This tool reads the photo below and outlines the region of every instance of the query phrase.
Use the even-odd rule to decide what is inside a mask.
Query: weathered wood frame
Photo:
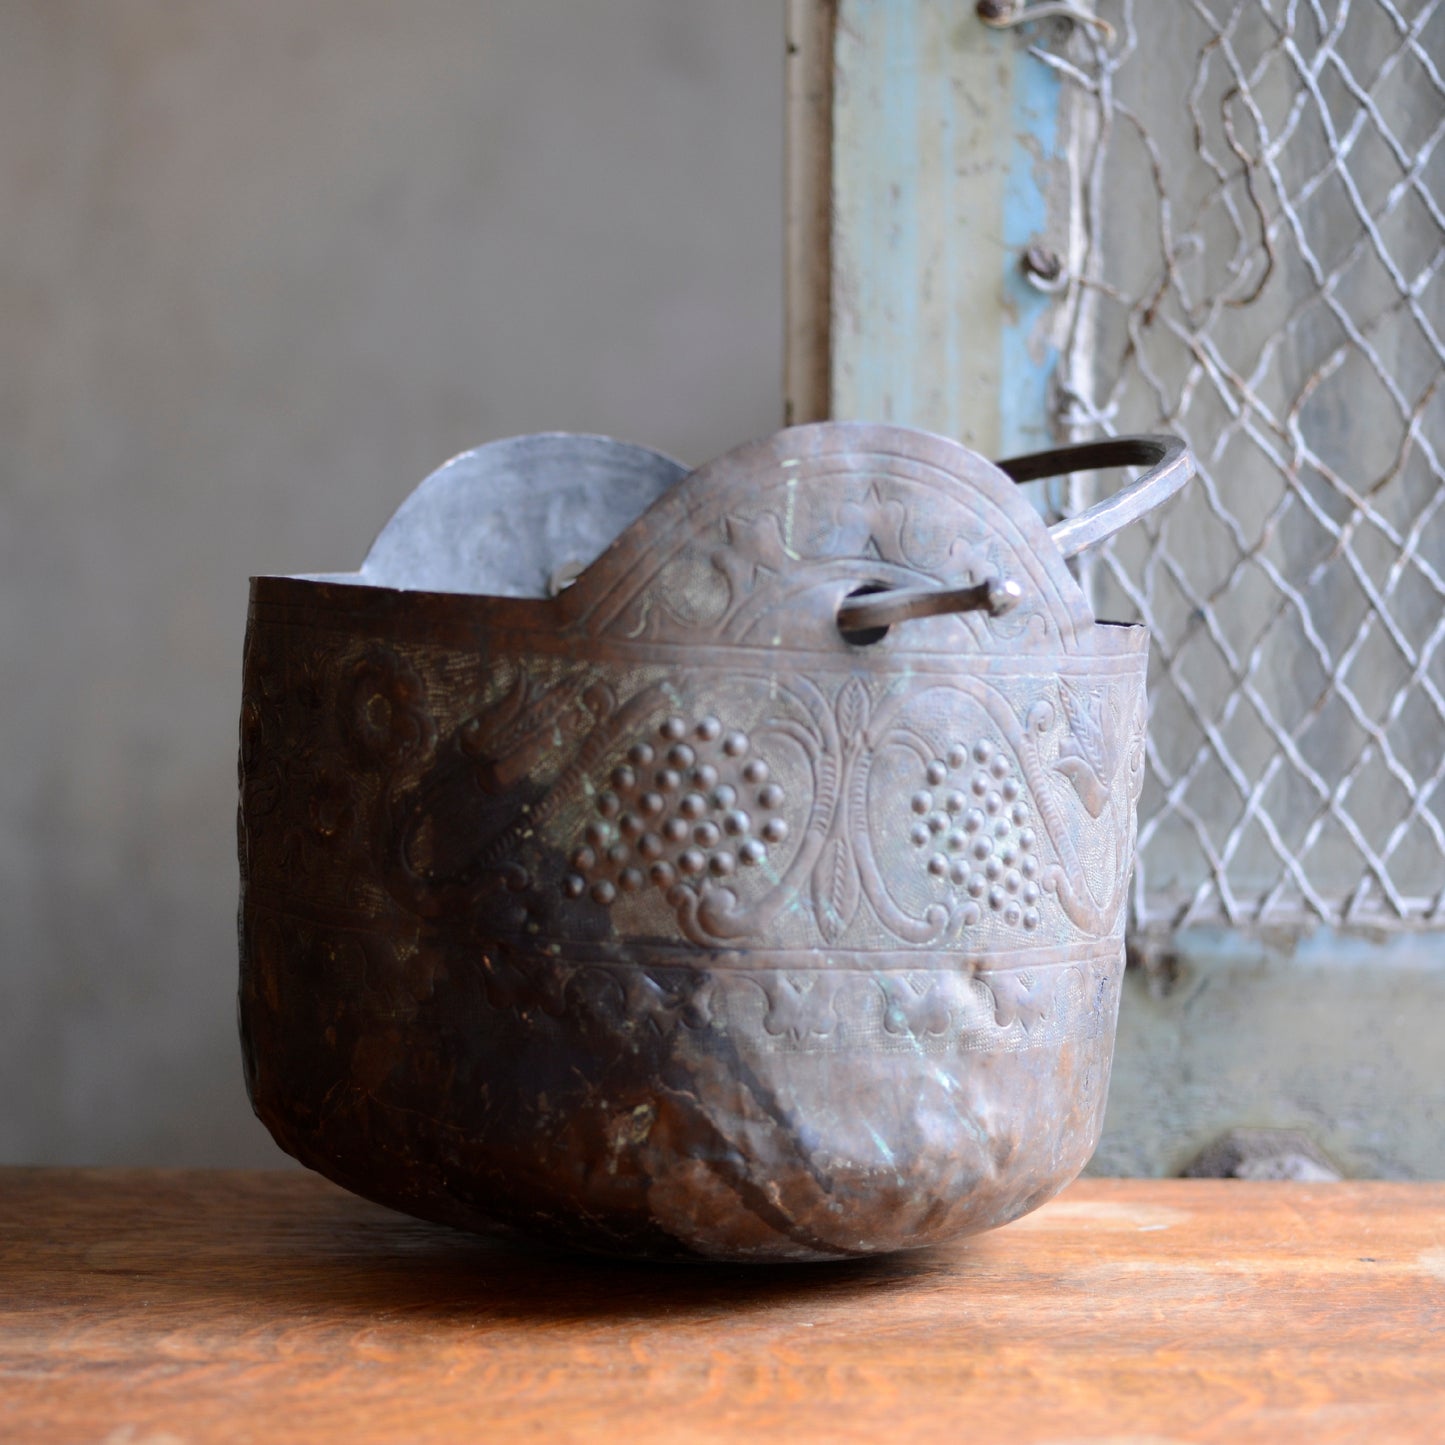
[[[838,0],[788,0],[786,42],[786,97],[785,320],[784,412],[788,425],[827,419],[831,414],[830,357],[833,53]]]
[[[1068,258],[1072,170],[1058,78],[1028,53],[1026,37],[990,30],[967,8],[941,0],[790,0],[788,16],[788,132],[786,417],[795,422],[831,417],[894,421],[952,435],[985,454],[1038,450],[1057,441],[1048,400],[1062,297],[1028,283],[1019,262],[1030,245],[1043,245]]]

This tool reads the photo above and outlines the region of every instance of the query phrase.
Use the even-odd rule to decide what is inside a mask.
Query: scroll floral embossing
[[[832,1033],[836,1023],[834,1005],[838,982],[836,976],[824,971],[817,970],[804,973],[777,972],[753,975],[754,982],[762,989],[767,1005],[762,1026],[771,1037],[783,1036],[796,1045],[815,1037],[822,1038]]]
[[[344,841],[350,834],[355,822],[355,810],[351,784],[346,775],[323,764],[317,771],[307,802],[308,814],[312,830],[318,837],[328,840],[337,839]]]
[[[866,972],[770,965],[766,956],[716,973],[678,966],[646,967],[598,962],[568,963],[518,952],[489,950],[482,959],[483,995],[490,1008],[518,1015],[519,1021],[604,1019],[609,1027],[638,1031],[664,1042],[722,1025],[742,1051],[878,1053],[1031,1046],[1072,1037],[1090,1037],[1112,1024],[1118,979],[1117,965],[1099,960],[979,973],[956,970]],[[399,971],[396,985],[411,988]]]
[[[843,685],[836,704],[837,729],[836,782],[829,770],[834,792],[830,811],[829,834],[812,877],[812,894],[818,927],[825,941],[836,944],[850,926],[862,895],[855,849],[856,830],[867,827],[867,818],[859,813],[855,778],[860,758],[866,747],[866,726],[871,704],[866,686],[856,677],[849,677]]]
[[[946,1034],[953,1023],[959,1006],[959,979],[951,973],[931,973],[885,976],[879,981],[885,1000],[882,1025],[889,1034],[921,1039]]]
[[[632,641],[738,641],[795,627],[792,602],[807,595],[832,599],[869,580],[902,587],[942,583],[960,587],[1002,574],[1026,581],[1026,602],[1005,619],[974,613],[951,618],[934,633],[988,652],[1003,651],[1027,637],[1030,645],[1053,642],[1071,651],[1089,616],[1077,586],[1058,560],[1041,555],[1034,543],[1036,521],[1022,518],[1019,503],[997,472],[970,476],[964,486],[941,459],[901,441],[899,447],[851,456],[836,465],[826,454],[758,455],[744,480],[725,469],[718,477],[699,472],[686,518],[669,516],[649,554],[627,552],[625,568],[604,587],[591,587],[586,576],[573,592],[576,619],[589,635],[622,637]],[[812,632],[811,607],[796,615],[796,635]]]
[[[1130,815],[1142,768],[1136,750],[1122,746],[1117,683],[1090,689],[1063,675],[1053,681],[998,683],[983,677],[956,680],[914,693],[903,690],[875,715],[872,726],[872,757],[888,747],[911,749],[926,775],[914,801],[923,814],[913,820],[910,841],[928,857],[931,874],[959,887],[947,909],[915,917],[899,902],[897,877],[886,878],[874,859],[870,833],[860,835],[858,846],[864,888],[879,917],[897,937],[913,941],[954,935],[983,916],[975,900],[984,900],[1008,921],[1038,927],[1041,917],[1040,891],[1054,894],[1069,921],[1087,936],[1107,936],[1119,928],[1132,850],[1131,819],[1117,816],[1120,808]],[[970,786],[981,790],[979,801],[954,788],[954,813],[948,812],[954,758],[962,768],[962,749],[940,750],[909,718],[927,714],[983,717],[995,736],[979,740],[979,771]],[[1065,816],[1061,787],[1077,798],[1088,820],[1085,832]],[[1003,792],[1013,789],[1008,759],[1021,771],[1021,785],[1012,801]],[[1098,838],[1087,863],[1079,845],[1090,828]],[[1142,703],[1142,681],[1125,684],[1134,692],[1131,716]],[[1058,861],[1044,866],[1044,843]],[[1029,815],[1034,811],[1040,826],[1037,837]]]
[[[1028,1032],[1045,1017],[1056,991],[1056,979],[1027,970],[990,975],[986,982],[994,998],[996,1022],[1002,1027],[1008,1027],[1017,1021]]]
[[[517,680],[457,729],[413,788],[383,800],[394,830],[389,856],[395,895],[428,916],[453,907],[487,908],[495,923],[547,917],[552,904],[520,897],[499,912],[485,901],[514,886],[517,869],[537,887],[589,908],[620,909],[632,898],[662,895],[683,938],[713,947],[766,936],[780,918],[811,921],[815,938],[831,948],[881,932],[903,944],[921,947],[983,927],[1029,933],[1040,929],[1051,893],[1073,925],[1091,937],[1116,931],[1128,869],[1128,818],[1141,774],[1139,750],[1115,737],[1125,705],[1108,686],[1022,676],[1006,687],[982,677],[886,688],[879,700],[860,675],[844,676],[831,695],[806,676],[784,685],[740,673],[730,684],[729,697],[769,696],[765,716],[739,729],[691,675],[645,685],[621,703],[609,687],[573,672],[542,686]],[[881,759],[900,755],[913,760],[912,810],[899,824],[925,873],[923,892],[879,861],[881,821],[898,802],[872,796],[872,779]],[[313,786],[311,828],[320,837],[348,824],[347,799],[323,780]],[[550,784],[536,756],[537,731],[523,725],[530,704],[551,720],[545,740],[564,757]],[[787,750],[809,784],[793,796],[768,762]],[[1086,867],[1070,805],[1099,833]],[[672,710],[683,697],[699,698],[691,717]],[[559,851],[563,874],[537,853],[542,847]]]
[[[495,704],[468,718],[457,731],[460,751],[477,762],[476,780],[490,792],[498,792],[526,778],[544,758],[572,745],[617,708],[615,692],[601,681],[581,688],[570,674],[549,683],[524,670],[518,670],[511,686]]]
[[[1071,781],[1091,818],[1098,819],[1109,802],[1117,753],[1118,726],[1112,690],[1106,687],[1088,685],[1062,677],[1059,684],[1062,701],[1068,724],[1068,734],[1061,745],[1055,769]]]
[[[724,520],[725,545],[710,552],[711,565],[727,580],[729,611],[736,607],[759,583],[761,574],[776,576],[788,566],[789,550],[784,540],[780,518],[774,512],[766,511],[753,516],[729,516]]]
[[[1086,689],[1066,678],[1060,678],[1060,709],[1045,699],[1035,703],[1027,714],[1024,735],[1031,784],[1040,816],[1061,860],[1044,875],[1044,887],[1055,893],[1067,916],[1081,929],[1096,936],[1111,933],[1121,925],[1124,896],[1133,854],[1134,763],[1127,753],[1125,795],[1121,802],[1115,788],[1115,774],[1119,770],[1118,705],[1109,688]],[[1063,815],[1063,804],[1054,779],[1065,779],[1089,818],[1098,820],[1110,861],[1107,868],[1083,862],[1074,828]],[[1068,722],[1067,737],[1060,739],[1053,767],[1046,764],[1043,750],[1044,739],[1053,736],[1061,708]],[[1133,685],[1139,705],[1143,701],[1142,678]],[[1127,817],[1117,817],[1121,807]]]
[[[333,673],[323,653],[301,645],[283,665],[254,651],[249,632],[247,642],[248,679],[241,712],[239,775],[246,829],[252,835],[288,794],[307,795],[318,772],[326,701]]]
[[[435,736],[435,725],[427,704],[423,683],[414,668],[391,650],[374,644],[354,663],[340,693],[341,729],[353,748],[354,757],[364,766],[394,765],[431,745]]]

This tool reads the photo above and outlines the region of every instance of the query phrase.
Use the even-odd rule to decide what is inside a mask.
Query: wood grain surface
[[[1068,1442],[1445,1440],[1445,1186],[1357,1183],[1318,1186],[1201,1181],[1083,1181],[1024,1221],[959,1245],[875,1262],[765,1268],[628,1265],[541,1251],[414,1222],[299,1173],[0,1170],[0,1441],[170,1445],[207,1441],[782,1440],[938,1440]]]

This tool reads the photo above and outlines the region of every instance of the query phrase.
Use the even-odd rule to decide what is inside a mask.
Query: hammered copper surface
[[[296,1158],[361,1194],[425,1216],[483,1228],[492,1220],[611,1253],[811,1260],[912,1247],[1012,1220],[1072,1180],[1096,1147],[1109,1077],[1144,744],[1146,634],[1096,623],[1045,526],[1002,471],[947,440],[897,428],[830,424],[793,429],[728,454],[672,487],[563,593],[541,600],[439,594],[277,577],[254,580],[245,660],[240,837],[243,882],[241,1011],[248,1084],[258,1115]],[[839,633],[838,609],[858,589],[973,588],[1004,577],[1020,584],[1016,607],[907,620],[866,645]]]

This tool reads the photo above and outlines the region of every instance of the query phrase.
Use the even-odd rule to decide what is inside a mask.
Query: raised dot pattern
[[[675,715],[661,722],[654,737],[634,744],[595,793],[595,817],[588,822],[563,882],[563,895],[611,907],[620,897],[651,885],[664,892],[680,886],[695,887],[710,879],[723,879],[766,863],[770,849],[788,838],[788,825],[779,812],[786,795],[744,731],[727,729],[714,717],[705,717],[691,726]]]
[[[1007,926],[1035,930],[1041,922],[1037,842],[1023,788],[1006,751],[984,738],[967,747],[958,744],[926,764],[922,785],[910,796],[909,806],[916,819],[909,827],[909,842],[923,854],[927,874],[939,885],[966,895],[959,915],[965,927],[981,923],[986,910]]]

